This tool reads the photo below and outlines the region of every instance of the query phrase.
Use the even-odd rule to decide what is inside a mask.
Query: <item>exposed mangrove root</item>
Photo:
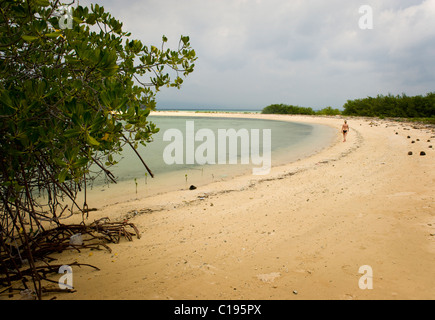
[[[79,252],[84,249],[103,250],[112,251],[107,243],[119,243],[122,237],[130,241],[135,237],[140,238],[140,233],[134,224],[127,221],[119,222],[112,222],[107,218],[101,218],[88,225],[83,224],[75,224],[69,225],[59,224],[57,227],[34,234],[27,234],[15,239],[0,237],[0,297],[5,295],[11,298],[17,293],[30,292],[29,297],[41,298],[42,293],[51,292],[75,292],[69,289],[65,290],[55,286],[51,288],[42,285],[41,282],[56,282],[49,279],[47,275],[58,272],[60,265],[50,265],[54,259],[49,255],[66,250],[75,250]],[[99,270],[96,266],[74,262],[68,265],[87,266]],[[27,238],[26,244],[20,239]]]

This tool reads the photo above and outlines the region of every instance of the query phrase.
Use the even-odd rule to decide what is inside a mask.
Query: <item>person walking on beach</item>
[[[343,142],[346,142],[346,137],[349,130],[349,127],[347,123],[347,120],[344,120],[344,124],[342,125],[342,129],[341,131],[343,135]]]

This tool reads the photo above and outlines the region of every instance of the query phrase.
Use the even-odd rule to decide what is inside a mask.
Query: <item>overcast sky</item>
[[[181,90],[164,88],[157,96],[157,108],[204,108],[260,110],[269,104],[284,103],[319,109],[328,106],[340,109],[347,100],[390,93],[394,94],[421,95],[435,91],[435,0],[241,0],[80,0],[81,6],[97,2],[124,24],[123,30],[132,32],[132,38],[140,39],[144,44],[160,46],[162,35],[169,37],[169,46],[176,49],[180,35],[188,35],[198,57],[195,70],[185,81]],[[373,10],[373,29],[360,29],[360,22],[366,22],[367,11],[360,13],[359,8],[368,4]]]

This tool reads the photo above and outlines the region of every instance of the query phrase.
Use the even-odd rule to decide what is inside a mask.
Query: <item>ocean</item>
[[[125,147],[122,155],[116,159],[120,162],[109,170],[116,176],[117,184],[108,184],[102,179],[95,179],[88,198],[91,199],[91,194],[99,193],[98,199],[105,194],[112,194],[109,198],[113,202],[118,198],[141,198],[179,189],[187,189],[192,185],[199,187],[215,181],[227,180],[239,175],[253,174],[254,168],[259,168],[267,163],[266,151],[268,142],[266,133],[270,131],[270,163],[272,167],[289,163],[308,156],[319,151],[329,145],[336,134],[336,130],[327,126],[259,119],[233,118],[224,118],[201,116],[188,117],[180,116],[149,116],[148,120],[156,124],[160,131],[153,136],[153,141],[145,146],[140,145],[137,151],[155,176],[152,178],[136,155],[129,147]],[[231,142],[227,140],[226,153],[222,155],[222,150],[218,150],[219,141],[219,131],[247,132],[247,140],[237,139],[237,158],[231,164],[229,155]],[[192,152],[208,155],[209,149],[204,153],[198,151],[206,140],[194,141],[193,137],[200,132],[208,133],[209,141],[214,139],[214,163],[201,164],[197,156],[193,156]],[[259,135],[258,144],[259,156],[263,156],[263,163],[255,162],[252,154],[255,132]],[[170,164],[173,158],[179,152],[179,162]],[[180,136],[177,144],[175,137],[169,134],[175,132]],[[226,161],[219,164],[219,157],[225,157]],[[242,151],[243,145],[248,143],[250,147]],[[242,163],[242,158],[249,163]],[[189,142],[189,129],[191,133]],[[164,138],[166,133],[166,142]]]

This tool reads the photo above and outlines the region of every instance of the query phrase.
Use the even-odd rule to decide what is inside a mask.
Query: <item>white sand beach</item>
[[[81,262],[97,266],[99,271],[84,267],[73,267],[75,293],[56,293],[57,299],[261,299],[291,300],[298,299],[435,299],[435,132],[433,128],[383,120],[347,118],[350,129],[346,143],[342,142],[340,130],[344,118],[250,114],[162,112],[155,115],[180,115],[218,117],[245,117],[321,124],[336,127],[337,140],[315,155],[273,169],[268,176],[248,175],[199,187],[195,190],[180,190],[147,198],[100,205],[97,211],[89,213],[88,223],[102,217],[108,217],[113,221],[127,219],[139,228],[142,238],[109,245],[113,252],[84,250],[79,253],[71,251],[56,255],[59,263]],[[360,266],[369,266],[373,272],[372,289],[360,289]]]

